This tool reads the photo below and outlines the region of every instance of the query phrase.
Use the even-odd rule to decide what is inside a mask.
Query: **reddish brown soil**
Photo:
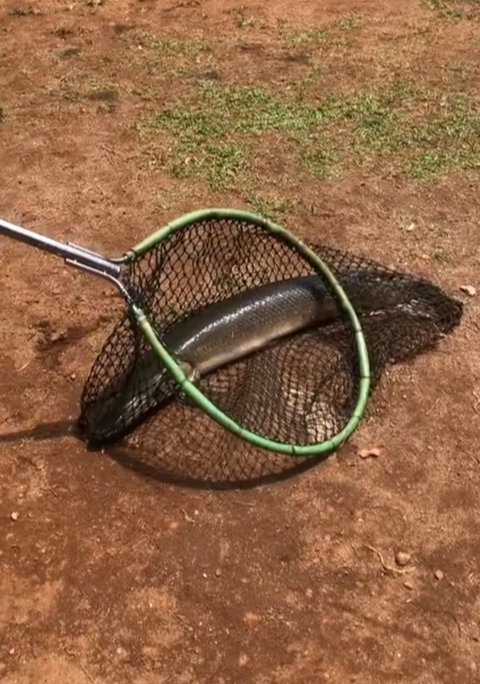
[[[118,314],[118,298],[107,286],[27,247],[2,239],[0,279],[2,292],[0,364],[0,681],[5,684],[127,684],[256,683],[471,684],[480,680],[480,550],[478,496],[480,481],[480,337],[478,297],[469,299],[461,328],[436,351],[388,374],[379,396],[379,405],[348,446],[316,467],[278,482],[223,490],[171,481],[173,465],[155,479],[145,477],[107,454],[87,451],[71,430],[85,376]],[[176,38],[219,39],[214,57],[228,81],[267,82],[297,77],[298,61],[275,62],[274,46],[263,43],[257,28],[239,30],[234,0],[112,0],[96,7],[82,1],[39,0],[28,5],[4,0],[0,9],[0,102],[5,118],[0,127],[0,216],[103,252],[118,254],[159,226],[185,212],[210,205],[244,205],[236,194],[211,193],[203,182],[175,180],[151,161],[149,142],[141,137],[135,125],[185,85],[179,76],[142,66],[125,37],[133,28]],[[355,174],[335,183],[291,184],[302,200],[291,222],[302,237],[323,239],[430,276],[457,295],[462,284],[480,287],[480,204],[477,179],[457,173],[428,186]],[[355,40],[352,82],[370,78],[400,63],[424,81],[441,80],[445,63],[478,64],[479,24],[471,21],[452,22],[436,18],[417,1],[324,0],[245,2],[244,15],[271,24],[283,18],[302,28],[324,24],[358,12],[368,19],[368,30]],[[117,82],[119,92],[108,101],[67,99],[64,84],[88,79]],[[335,84],[335,59],[325,60],[324,88]],[[359,459],[358,449],[382,446],[380,458]],[[398,550],[412,555],[405,569],[394,563]],[[222,468],[236,467],[235,454],[222,454]],[[150,91],[151,99],[133,97],[131,88]],[[441,265],[431,254],[438,248],[449,255]],[[405,226],[416,222],[414,238],[406,238]]]

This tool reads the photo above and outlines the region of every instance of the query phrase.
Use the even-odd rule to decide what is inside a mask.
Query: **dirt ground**
[[[326,241],[427,276],[466,302],[462,325],[433,352],[392,370],[384,379],[368,419],[345,448],[316,466],[277,481],[242,478],[241,486],[216,488],[208,475],[237,462],[233,453],[204,455],[202,476],[188,481],[188,463],[164,463],[148,478],[106,452],[88,451],[72,430],[85,377],[118,315],[118,297],[107,285],[68,268],[59,260],[2,238],[0,254],[2,294],[0,364],[0,681],[4,684],[138,684],[249,683],[468,684],[480,681],[480,517],[477,504],[480,481],[480,299],[462,294],[461,286],[480,288],[480,201],[477,170],[451,167],[432,179],[418,181],[378,163],[349,169],[335,180],[306,177],[289,165],[289,152],[267,142],[257,170],[259,191],[268,196],[274,186],[288,201],[284,220],[302,237]],[[208,206],[247,206],[247,195],[234,184],[215,188],[202,176],[174,175],[165,162],[175,141],[145,128],[145,122],[166,104],[184,96],[198,78],[287,90],[304,77],[312,58],[307,48],[279,46],[277,27],[292,26],[298,37],[316,35],[320,91],[349,90],[399,72],[428,87],[461,90],[479,104],[480,32],[476,3],[379,0],[244,0],[242,6],[232,0],[2,1],[0,9],[0,217],[115,256],[168,221],[186,212]],[[141,34],[166,39],[154,54],[134,37]],[[323,41],[322,28],[341,26],[347,41]],[[381,447],[381,457],[361,459],[359,449]],[[410,555],[405,566],[395,562],[398,551]],[[200,42],[210,47],[207,56],[192,47]]]

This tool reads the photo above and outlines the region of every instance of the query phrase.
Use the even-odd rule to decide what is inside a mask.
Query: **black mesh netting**
[[[252,480],[290,469],[294,459],[257,450],[224,430],[181,396],[167,375],[153,392],[146,389],[153,376],[163,373],[161,365],[127,313],[111,334],[93,366],[83,392],[79,425],[86,438],[95,444],[117,438],[116,456],[153,474],[214,482]],[[243,427],[276,441],[303,444],[317,443],[330,438],[345,426],[356,403],[359,379],[353,332],[345,314],[338,308],[336,320],[284,339],[200,379],[196,384],[214,403]],[[290,245],[266,232],[263,228],[236,220],[200,221],[171,236],[131,265],[127,281],[161,340],[173,326],[203,307],[262,284],[315,273],[311,265]],[[462,316],[462,305],[430,282],[389,269],[379,264],[321,245],[311,245],[333,272],[345,290],[360,319],[366,338],[375,386],[387,365],[408,359],[435,346],[441,337],[454,329]],[[136,411],[125,411],[135,397]],[[331,299],[335,296],[324,283]]]

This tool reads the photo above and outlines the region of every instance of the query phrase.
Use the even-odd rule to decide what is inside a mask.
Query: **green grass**
[[[185,140],[177,147],[175,157],[169,160],[168,167],[171,174],[177,178],[189,178],[200,175],[206,179],[213,190],[224,189],[234,184],[234,180],[244,167],[245,159],[244,150],[241,144],[213,143],[206,141],[202,144],[197,144],[193,139]]]
[[[19,6],[12,9],[9,13],[12,16],[23,17],[42,14],[40,11],[35,9],[30,6]]]
[[[317,27],[307,30],[299,30],[290,32],[286,37],[287,46],[298,47],[330,46],[342,44],[342,39],[335,35],[327,27]]]
[[[98,102],[110,106],[117,102],[120,96],[117,86],[107,81],[102,81],[92,80],[88,82],[81,88],[77,88],[69,80],[63,80],[61,92],[63,99],[72,102],[77,102],[89,100]]]
[[[332,47],[346,44],[346,35],[351,34],[360,30],[362,26],[362,22],[359,16],[355,15],[350,15],[324,26],[319,26],[304,30],[296,30],[286,29],[284,32],[284,41],[288,47],[295,47],[309,48],[313,49],[317,47]]]
[[[258,22],[256,20],[252,15],[247,14],[246,8],[244,6],[240,6],[234,13],[237,26],[242,29],[245,28],[251,28],[256,26]]]
[[[63,59],[69,59],[78,55],[81,51],[81,47],[77,46],[78,47],[73,47],[67,48],[61,51],[59,56]]]
[[[267,197],[263,194],[248,189],[245,193],[245,197],[248,204],[253,211],[275,222],[282,222],[286,217],[294,208],[294,203],[289,199],[277,197]]]
[[[111,103],[117,101],[119,98],[119,92],[116,86],[109,83],[97,82],[99,83],[93,82],[87,90],[85,95],[87,99],[97,101]]]
[[[421,0],[423,5],[429,9],[438,13],[438,14],[448,18],[460,20],[465,19],[480,19],[480,0]]]
[[[341,30],[349,33],[358,31],[362,26],[362,21],[360,17],[356,14],[352,14],[335,22],[334,26]]]
[[[181,55],[196,56],[207,50],[206,46],[201,43],[193,41],[183,41],[172,39],[162,38],[146,33],[139,33],[133,37],[138,46],[166,56],[177,56]]]
[[[249,88],[218,85],[200,88],[195,101],[186,101],[165,109],[153,118],[153,127],[168,134],[172,142],[169,165],[174,175],[203,175],[214,189],[227,187],[231,181],[246,183],[262,150],[263,139],[273,133],[282,140],[277,153],[292,158],[312,177],[325,178],[344,175],[354,167],[376,167],[380,174],[393,170],[416,179],[428,179],[451,169],[480,169],[480,111],[478,103],[474,98],[415,88],[405,83],[399,82],[387,87],[344,95],[331,94],[316,102],[297,98],[293,95],[282,97],[264,88]]]

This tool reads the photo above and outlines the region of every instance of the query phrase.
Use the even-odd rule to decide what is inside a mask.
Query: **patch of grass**
[[[480,4],[479,0],[421,0],[422,4],[431,10],[447,18],[460,20],[465,19],[469,20],[473,19],[480,20]]]
[[[255,18],[251,15],[247,14],[247,10],[244,6],[240,6],[236,11],[235,9],[235,15],[236,23],[239,28],[250,28],[255,26],[256,22]]]
[[[37,15],[40,15],[41,13],[39,10],[35,9],[30,6],[19,6],[12,9],[9,13],[11,16],[22,17]]]
[[[310,151],[307,149],[303,158],[303,163],[312,176],[318,179],[323,180],[332,179],[335,174],[333,170],[339,159],[334,147],[326,143],[323,145],[317,145]]]
[[[352,168],[380,164],[387,170],[392,168],[418,179],[431,178],[450,169],[472,169],[480,167],[480,110],[475,99],[422,90],[403,82],[398,82],[387,87],[344,95],[331,94],[316,102],[309,101],[303,92],[301,100],[293,94],[283,98],[263,88],[245,88],[217,85],[200,88],[196,102],[185,102],[164,110],[153,119],[153,126],[170,134],[174,142],[172,153],[174,159],[190,157],[189,172],[202,174],[217,188],[241,170],[245,179],[259,154],[264,136],[273,135],[282,137],[277,154],[294,156],[310,175],[323,179],[347,172]]]
[[[295,30],[287,33],[286,38],[287,45],[294,48],[299,47],[331,46],[343,44],[343,40],[332,32],[328,27],[316,27],[306,30]]]
[[[130,94],[134,97],[140,99],[141,101],[148,102],[152,101],[154,98],[154,93],[150,89],[146,88],[141,88],[135,87],[130,89]]]
[[[362,26],[362,21],[359,15],[353,14],[335,22],[334,26],[341,30],[349,33],[358,31]]]
[[[278,101],[267,91],[256,89],[223,88],[219,86],[211,86],[202,90],[203,96],[201,105],[195,108],[182,106],[174,107],[157,115],[153,123],[154,127],[169,132],[179,141],[170,168],[174,175],[191,176],[197,172],[206,178],[213,189],[228,187],[245,168],[245,159],[252,142],[251,138],[275,130],[295,130],[304,126],[305,122],[300,118],[296,118],[294,112],[286,105]]]
[[[90,100],[111,103],[117,101],[119,98],[119,93],[117,88],[113,85],[109,83],[97,82],[99,83],[93,83],[86,93],[86,98]]]
[[[245,155],[242,145],[238,144],[219,143],[215,144],[197,144],[193,139],[185,142],[177,149],[177,155],[168,162],[168,169],[175,178],[190,178],[197,175],[203,176],[209,184],[212,190],[226,189],[232,186],[236,177],[243,170]]]
[[[156,116],[153,123],[155,127],[169,130],[174,133],[181,133],[190,137],[222,137],[233,134],[256,135],[273,131],[283,131],[290,132],[306,130],[314,123],[322,117],[322,112],[314,108],[298,106],[293,102],[283,101],[264,88],[241,88],[217,85],[202,89],[201,100],[197,106],[186,103],[166,110]]]
[[[452,258],[448,251],[442,248],[437,248],[433,250],[432,257],[437,261],[442,264],[446,264],[451,263],[452,259]]]
[[[294,207],[294,203],[290,199],[276,197],[272,198],[268,198],[261,194],[250,190],[246,192],[246,200],[253,212],[265,217],[266,218],[278,223],[284,221],[288,213],[292,211]]]
[[[331,23],[324,25],[302,30],[290,30],[284,26],[283,31],[287,46],[292,47],[329,47],[343,45],[345,44],[345,34],[353,33],[359,30],[362,25],[361,18],[357,15],[353,14]]]
[[[73,37],[76,33],[75,29],[67,27],[62,27],[53,31],[52,30],[52,34],[64,40],[65,40],[70,37]]]
[[[70,102],[80,102],[83,98],[82,93],[78,90],[68,85],[63,88],[61,95],[64,99]]]
[[[77,46],[78,47],[72,47],[62,50],[59,55],[61,59],[69,59],[76,56],[81,52],[81,48]]]
[[[448,98],[442,97],[440,103],[441,113],[431,118],[420,122],[415,126],[411,126],[406,132],[406,138],[411,146],[418,151],[409,167],[410,176],[417,179],[430,178],[450,169],[480,169],[480,108],[479,103],[464,96],[452,96]]]
[[[66,100],[72,102],[78,102],[87,100],[99,103],[112,108],[119,99],[120,95],[117,87],[111,83],[107,82],[93,80],[79,87],[68,80],[62,80],[61,96]]]
[[[170,56],[181,55],[196,56],[203,52],[207,51],[207,47],[201,43],[193,41],[181,41],[173,39],[161,38],[145,33],[135,34],[135,41],[140,47],[154,51],[160,54]]]

